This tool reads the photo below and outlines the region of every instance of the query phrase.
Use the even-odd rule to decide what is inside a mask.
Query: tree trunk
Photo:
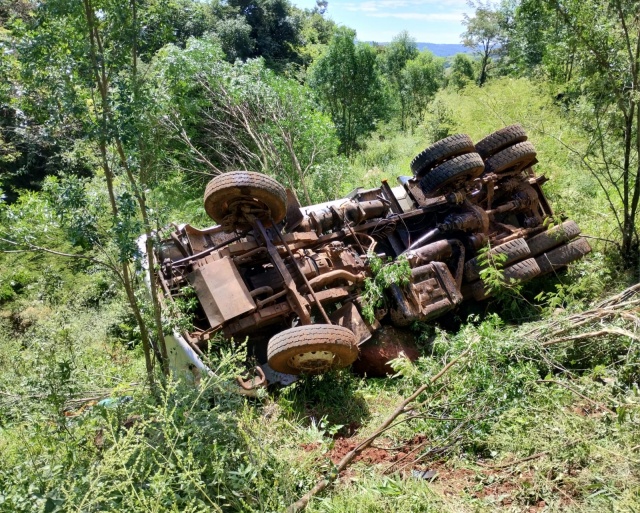
[[[85,16],[89,33],[90,53],[95,82],[100,94],[101,101],[100,106],[101,112],[96,112],[96,118],[101,119],[99,143],[102,165],[105,174],[113,218],[116,219],[118,212],[113,182],[113,174],[108,162],[107,147],[110,113],[108,93],[109,86],[105,66],[104,55],[98,60],[98,49],[103,55],[99,34],[95,25],[95,16],[90,0],[83,0]],[[151,387],[155,388],[155,382],[153,370],[153,363],[151,357],[151,344],[148,330],[136,299],[128,263],[121,261],[122,271],[122,280],[128,300],[141,335],[148,379]]]

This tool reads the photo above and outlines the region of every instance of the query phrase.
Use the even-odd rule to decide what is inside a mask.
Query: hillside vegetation
[[[489,38],[488,54],[445,61],[418,49],[406,33],[384,47],[354,42],[353,32],[324,18],[323,4],[304,12],[285,2],[97,1],[0,2],[0,171],[0,511],[284,511],[325,476],[332,483],[305,507],[312,512],[633,511],[640,509],[640,378],[637,202],[638,136],[637,76],[640,15],[636,2],[522,0],[497,9],[478,7],[468,36]],[[462,309],[440,323],[412,326],[422,355],[416,362],[396,359],[393,378],[364,379],[346,371],[308,378],[252,400],[230,393],[226,383],[246,371],[244,344],[217,344],[207,357],[216,374],[192,386],[165,372],[157,342],[181,320],[161,317],[137,270],[137,237],[174,221],[202,227],[211,224],[202,207],[202,192],[210,177],[237,168],[266,172],[297,192],[302,202],[320,202],[409,173],[410,160],[430,143],[454,133],[468,133],[474,141],[510,123],[522,123],[538,152],[537,172],[550,178],[544,189],[557,217],[577,220],[594,251],[565,271]],[[458,357],[454,365],[340,475],[335,471],[340,459],[376,430],[402,401]],[[357,88],[348,78],[359,69]]]

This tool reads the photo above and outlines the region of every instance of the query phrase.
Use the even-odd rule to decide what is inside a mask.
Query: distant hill
[[[422,50],[426,49],[432,52],[435,56],[442,57],[447,57],[452,56],[458,53],[472,53],[472,49],[468,48],[461,44],[441,44],[418,42],[416,44],[418,49],[422,51]]]
[[[473,50],[461,44],[441,44],[422,42],[417,42],[416,45],[419,51],[426,49],[433,53],[436,57],[451,57],[458,53],[462,53],[471,54]],[[388,42],[377,42],[369,41],[369,43],[376,45],[388,45]]]

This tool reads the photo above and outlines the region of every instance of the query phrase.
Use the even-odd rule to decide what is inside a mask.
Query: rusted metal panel
[[[462,301],[462,296],[453,277],[445,264],[441,262],[432,262],[432,263],[412,269],[412,277],[414,282],[402,288],[393,284],[390,291],[396,303],[396,308],[392,308],[390,312],[394,324],[398,326],[406,326],[415,321],[426,321],[435,318],[452,309]]]
[[[232,260],[228,258],[224,258],[217,260],[207,260],[188,275],[189,282],[194,288],[212,328],[216,328],[225,322],[255,309],[256,305]]]
[[[330,315],[332,323],[348,328],[355,334],[358,345],[363,343],[370,339],[372,335],[371,331],[360,314],[356,306],[352,302],[348,302]]]

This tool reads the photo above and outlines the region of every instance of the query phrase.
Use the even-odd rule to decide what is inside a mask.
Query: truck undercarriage
[[[494,291],[481,277],[481,269],[495,260],[506,283],[524,282],[555,271],[586,255],[591,249],[574,222],[556,220],[540,186],[547,180],[533,172],[537,154],[520,125],[511,125],[474,144],[465,134],[451,136],[425,149],[410,164],[414,176],[402,177],[394,188],[384,180],[379,188],[355,190],[346,198],[314,206],[301,206],[294,193],[266,175],[244,171],[225,173],[214,178],[207,186],[204,200],[206,213],[219,224],[201,231],[188,225],[170,228],[156,250],[157,276],[167,302],[194,291],[198,302],[191,331],[180,335],[197,354],[205,352],[210,339],[221,332],[226,339],[245,340],[260,365],[258,382],[283,380],[284,375],[315,374],[350,365],[358,358],[359,348],[384,324],[402,327],[417,321],[430,321],[454,309],[465,300],[484,300]],[[393,265],[402,262],[407,271],[404,280],[389,284],[369,316],[364,315],[366,282],[373,278],[372,262],[375,258]]]

